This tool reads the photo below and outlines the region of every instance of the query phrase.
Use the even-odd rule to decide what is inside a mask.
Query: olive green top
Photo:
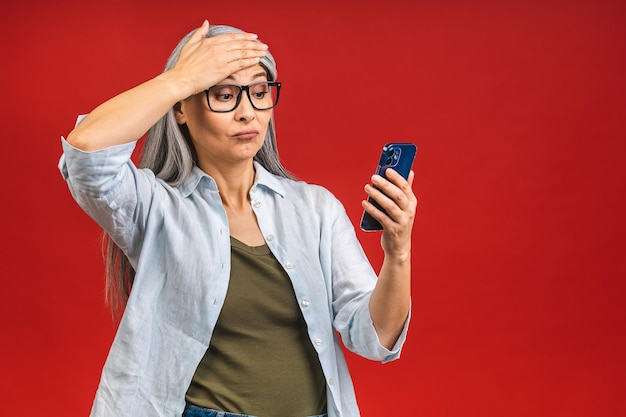
[[[289,278],[267,246],[250,247],[231,237],[231,273],[227,295],[209,346],[194,375],[186,396],[187,402],[198,406],[236,413],[267,417],[301,417],[326,413],[326,394],[325,379],[315,350],[312,345]]]

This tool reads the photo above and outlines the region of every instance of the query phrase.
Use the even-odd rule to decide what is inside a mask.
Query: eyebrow
[[[255,79],[260,77],[267,76],[267,75],[265,71],[255,74],[252,78],[253,79]],[[235,81],[235,79],[232,74],[227,77],[226,78],[226,79]]]

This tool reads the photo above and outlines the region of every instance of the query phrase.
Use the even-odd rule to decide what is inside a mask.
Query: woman
[[[121,303],[124,313],[104,368],[92,411],[92,416],[184,416],[242,415],[303,417],[316,415],[359,416],[359,412],[347,367],[335,330],[347,348],[367,358],[386,362],[399,357],[409,321],[411,231],[417,203],[411,189],[413,172],[407,181],[389,169],[385,179],[375,175],[365,191],[388,211],[388,217],[365,200],[362,207],[384,225],[381,241],[386,258],[377,278],[357,241],[353,228],[341,204],[327,190],[291,179],[278,160],[271,109],[277,104],[280,89],[272,56],[255,35],[225,26],[209,26],[208,21],[184,38],[173,52],[164,73],[98,106],[64,139],[60,168],[76,201],[110,236],[107,275],[110,300]],[[129,159],[137,140],[150,129],[139,170]]]

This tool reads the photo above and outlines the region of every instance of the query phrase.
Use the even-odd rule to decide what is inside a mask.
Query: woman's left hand
[[[378,203],[386,211],[388,215],[383,212],[367,201],[362,202],[364,209],[383,226],[383,233],[381,239],[381,244],[386,256],[396,259],[404,260],[410,257],[411,241],[411,233],[418,202],[412,190],[414,175],[412,170],[406,180],[394,170],[389,168],[385,172],[386,179],[376,174],[372,176],[372,183],[365,186],[366,193]]]

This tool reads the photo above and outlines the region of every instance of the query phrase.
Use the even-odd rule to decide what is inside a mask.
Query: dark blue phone
[[[393,169],[406,179],[407,179],[413,165],[417,149],[416,145],[409,143],[388,143],[383,147],[376,171],[377,174],[385,178],[385,171],[389,168]],[[360,226],[363,231],[376,231],[384,229],[381,224],[364,210],[362,217]],[[379,206],[377,202],[368,197],[368,201],[375,205],[379,209],[384,212],[386,211]]]

